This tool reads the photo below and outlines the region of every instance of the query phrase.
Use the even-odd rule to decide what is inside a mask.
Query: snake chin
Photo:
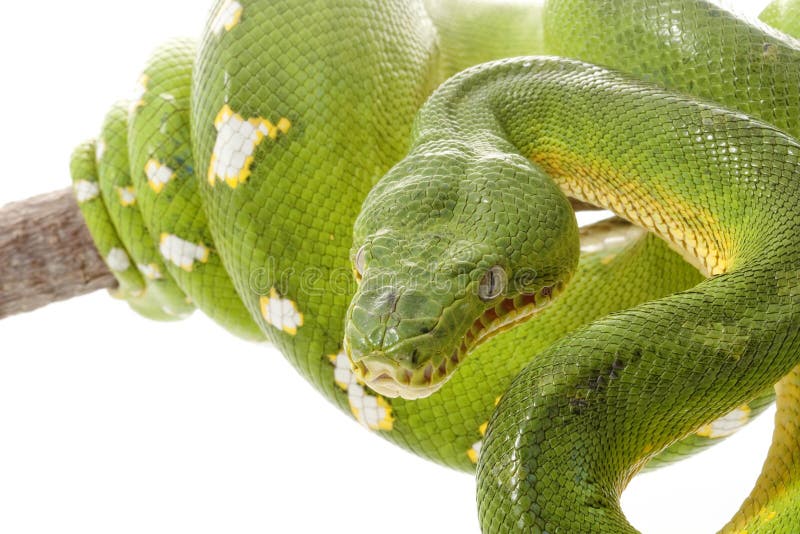
[[[390,360],[380,353],[370,354],[355,361],[353,369],[357,377],[378,394],[391,398],[399,397],[410,400],[428,397],[437,391],[448,381],[459,362],[458,351],[454,351],[450,359],[443,361],[438,367],[431,363],[415,369],[408,369]]]
[[[386,374],[382,374],[364,382],[377,393],[386,397],[393,398],[400,397],[407,400],[413,400],[428,397],[440,389],[444,382],[433,383],[426,386],[415,386],[411,387],[399,382],[393,376]]]

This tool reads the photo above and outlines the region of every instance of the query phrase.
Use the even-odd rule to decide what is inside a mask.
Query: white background
[[[419,459],[370,434],[323,400],[274,350],[234,339],[198,313],[183,323],[158,324],[143,319],[102,292],[0,321],[0,533],[217,532],[477,532],[473,478]],[[68,157],[75,144],[95,134],[109,103],[128,95],[149,51],[168,37],[199,34],[205,18],[206,3],[186,0],[88,1],[6,2],[0,36],[0,111],[1,203],[68,186]],[[623,497],[624,509],[637,527],[648,533],[713,532],[733,514],[748,493],[766,453],[771,432],[771,412],[725,444],[674,467],[637,478]],[[755,13],[762,2],[738,3]]]

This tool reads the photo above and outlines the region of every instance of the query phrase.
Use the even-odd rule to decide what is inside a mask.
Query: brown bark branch
[[[116,281],[97,252],[70,188],[5,205],[0,210],[0,318],[19,313],[31,311],[49,303],[89,293],[99,289],[116,287]]]
[[[116,281],[97,252],[70,188],[6,205],[0,208],[0,318],[37,309],[50,303],[82,295],[101,289],[116,287]],[[570,198],[574,211],[601,209]]]

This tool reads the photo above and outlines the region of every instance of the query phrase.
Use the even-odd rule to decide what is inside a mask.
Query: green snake
[[[754,26],[706,2],[685,0],[551,1],[545,7],[472,2],[218,0],[199,43],[178,39],[157,50],[141,75],[137,95],[111,109],[98,139],[79,146],[70,165],[76,197],[99,251],[119,282],[113,293],[146,317],[179,320],[198,308],[235,334],[251,340],[270,340],[324,396],[375,432],[421,456],[464,471],[477,468],[479,513],[484,532],[634,532],[619,510],[619,495],[636,472],[684,457],[724,438],[777,396],[779,423],[761,479],[724,532],[795,532],[800,525],[796,413],[800,391],[797,305],[800,300],[797,169],[800,90],[800,45],[765,26]],[[615,221],[579,231],[566,195],[601,206],[649,232]],[[796,3],[780,1],[762,15],[772,25],[792,32]]]

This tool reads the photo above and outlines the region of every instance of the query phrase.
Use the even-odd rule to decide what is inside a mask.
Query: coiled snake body
[[[618,495],[638,470],[689,454],[727,435],[718,424],[767,405],[777,382],[779,426],[761,479],[725,532],[795,532],[799,528],[797,415],[800,282],[798,143],[791,136],[800,134],[800,48],[785,35],[743,21],[707,2],[682,0],[552,1],[544,8],[427,2],[218,0],[200,43],[176,40],[157,52],[140,77],[140,94],[110,111],[99,139],[77,148],[71,165],[75,192],[96,244],[120,283],[116,293],[144,315],[165,320],[186,316],[196,306],[240,337],[272,341],[322,393],[365,425],[411,451],[462,470],[477,468],[481,522],[485,532],[634,532],[619,510]],[[584,230],[579,267],[579,231],[564,193],[614,211],[650,233],[615,222]],[[764,15],[772,24],[790,24],[793,2],[776,2]],[[475,66],[442,83],[448,76],[487,60],[542,52],[570,58],[523,57]]]

